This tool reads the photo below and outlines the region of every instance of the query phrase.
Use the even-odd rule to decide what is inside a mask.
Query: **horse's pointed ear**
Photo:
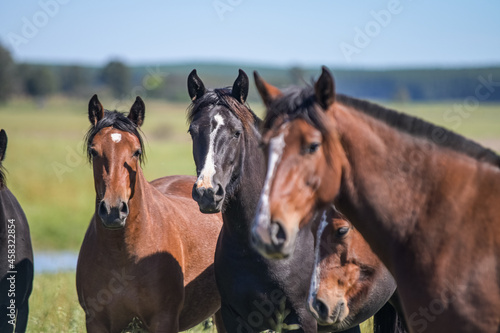
[[[104,109],[98,98],[96,93],[91,99],[89,102],[89,108],[88,106],[90,124],[91,123],[94,127],[104,116]]]
[[[188,78],[187,82],[188,88],[188,92],[190,97],[193,102],[197,99],[198,99],[204,95],[206,91],[206,89],[201,79],[198,77],[196,69],[193,69],[189,75]]]
[[[5,130],[1,129],[3,130],[0,130],[0,162],[2,162],[5,157],[5,155],[7,144],[7,140],[8,142],[7,136]]]
[[[248,95],[249,87],[249,81],[248,77],[244,71],[240,69],[239,70],[239,74],[233,85],[232,90],[232,96],[236,99],[241,103],[244,104],[246,101]]]
[[[142,99],[138,96],[137,96],[135,101],[130,110],[128,117],[133,122],[139,127],[144,123],[145,113],[145,104]]]
[[[334,103],[335,99],[335,86],[333,77],[331,73],[327,68],[328,67],[323,66],[321,75],[314,85],[315,94],[316,100],[321,107],[325,110],[328,110],[330,106]]]
[[[276,87],[271,85],[265,81],[261,78],[257,71],[254,71],[254,78],[257,89],[265,105],[268,106],[272,103],[272,101],[281,96],[282,96],[282,92]]]

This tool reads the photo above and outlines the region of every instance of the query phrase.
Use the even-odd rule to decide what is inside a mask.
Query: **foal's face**
[[[142,153],[140,143],[136,136],[130,133],[117,130],[111,127],[106,127],[96,134],[90,147],[90,151],[92,158],[95,188],[98,200],[100,200],[97,212],[104,226],[110,229],[116,229],[124,227],[129,213],[128,201],[134,196],[134,189],[137,171],[139,167],[139,159]]]
[[[243,126],[240,120],[232,114],[229,110],[222,106],[216,106],[209,110],[200,112],[191,123],[189,130],[193,143],[193,154],[198,178],[193,188],[193,199],[197,201],[201,212],[206,213],[217,213],[222,209],[227,192],[234,190],[234,180],[241,169],[241,154],[243,138]]]
[[[373,253],[369,246],[357,231],[353,229],[349,222],[341,218],[332,218],[324,214],[318,231],[315,255],[315,266],[312,278],[308,302],[309,310],[321,325],[332,326],[339,330],[345,329],[352,325],[360,323],[368,318],[382,307],[395,290],[395,283],[388,271]]]

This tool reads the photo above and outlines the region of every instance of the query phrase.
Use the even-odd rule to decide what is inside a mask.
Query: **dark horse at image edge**
[[[34,272],[32,247],[28,222],[24,213],[18,201],[6,186],[5,173],[1,164],[5,156],[7,144],[7,136],[4,130],[0,130],[0,137],[0,256],[0,274],[1,278],[0,285],[0,333],[9,333],[14,331],[18,333],[25,332],[27,327],[29,310],[28,300],[32,291]]]
[[[248,78],[242,70],[231,88],[207,90],[194,69],[188,77],[188,91],[193,102],[189,111],[189,131],[193,140],[193,152],[198,178],[193,187],[193,198],[197,201],[202,212],[211,213],[222,212],[224,222],[217,246],[215,260],[215,271],[222,304],[221,309],[225,327],[230,332],[259,332],[265,330],[304,332],[331,331],[331,327],[318,326],[316,320],[307,309],[307,300],[314,259],[314,239],[310,230],[302,229],[297,238],[297,246],[293,256],[285,260],[266,259],[250,245],[250,224],[253,219],[259,196],[265,177],[265,156],[259,147],[260,141],[259,129],[261,121],[246,105],[248,90]],[[394,327],[395,314],[388,304],[389,310],[376,315],[378,327],[384,327],[377,332],[393,332],[386,327]],[[390,291],[383,302],[387,300],[394,290],[394,283],[391,276]],[[349,332],[360,332],[354,322]],[[390,322],[392,318],[392,324],[381,324]]]

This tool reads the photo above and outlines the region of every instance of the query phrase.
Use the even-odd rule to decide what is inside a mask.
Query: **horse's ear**
[[[188,88],[188,92],[190,97],[193,102],[204,95],[206,91],[206,89],[201,79],[198,77],[196,69],[193,69],[189,75],[188,78],[187,82]]]
[[[281,96],[282,96],[282,92],[276,87],[271,85],[263,80],[260,76],[257,71],[254,71],[254,78],[257,89],[265,105],[268,106],[272,103],[272,101]]]
[[[333,77],[329,70],[323,65],[321,75],[317,81],[314,86],[316,100],[321,107],[325,110],[328,110],[330,106],[334,103],[335,99],[335,86]]]
[[[8,142],[7,136],[5,130],[1,129],[3,130],[0,130],[0,162],[2,162],[5,157],[5,155],[7,144],[7,140]]]
[[[232,90],[232,96],[236,99],[241,103],[244,104],[246,101],[248,95],[249,87],[249,81],[248,77],[244,71],[240,69],[239,70],[239,74],[233,85]]]
[[[96,93],[91,99],[89,102],[89,108],[88,106],[90,124],[91,123],[94,127],[104,116],[104,109],[98,98]]]
[[[138,96],[137,96],[135,101],[130,110],[128,117],[133,122],[139,127],[144,123],[145,113],[145,104],[142,99]]]

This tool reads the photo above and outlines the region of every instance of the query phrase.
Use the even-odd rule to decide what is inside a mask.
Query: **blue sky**
[[[325,0],[321,1],[207,0],[152,0],[142,1],[52,0],[26,1],[4,0],[0,6],[0,41],[11,50],[16,61],[101,65],[114,58],[118,58],[129,64],[157,64],[169,62],[206,61],[279,65],[284,66],[297,65],[314,66],[324,64],[337,67],[358,68],[370,68],[466,66],[500,65],[500,1],[423,0],[343,1]]]

